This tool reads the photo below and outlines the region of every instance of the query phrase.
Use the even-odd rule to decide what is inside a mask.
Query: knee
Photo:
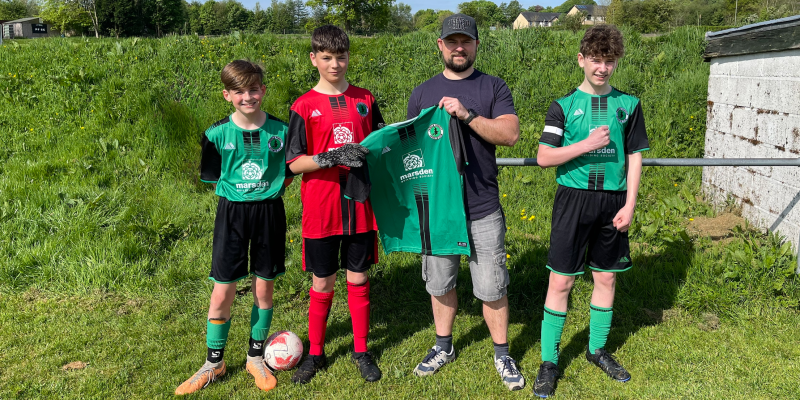
[[[597,273],[593,274],[593,278],[595,286],[599,286],[605,288],[614,288],[616,281],[616,273],[601,272],[603,273]]]
[[[360,286],[366,284],[368,280],[368,277],[366,273],[356,273],[349,271],[347,273],[347,282],[351,284],[356,286]]]
[[[551,278],[549,284],[549,290],[557,292],[570,292],[574,284],[575,278],[571,276],[566,276],[555,274],[551,274]]]
[[[222,309],[227,307],[231,299],[228,299],[228,295],[227,291],[223,291],[213,291],[210,300],[210,308],[215,309]]]
[[[315,292],[322,293],[327,293],[332,292],[334,288],[336,275],[331,276],[322,278],[314,276],[313,278],[312,287]]]

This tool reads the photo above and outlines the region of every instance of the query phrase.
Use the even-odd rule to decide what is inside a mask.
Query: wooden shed
[[[4,39],[27,38],[33,38],[53,36],[59,36],[60,34],[52,25],[45,23],[40,17],[32,17],[4,22],[2,25],[3,28],[2,35]]]
[[[707,45],[704,58],[711,63],[708,87],[707,126],[705,141],[705,156],[711,158],[800,158],[800,15],[786,18],[706,34]],[[722,204],[731,197],[742,206],[742,215],[757,227],[779,232],[796,246],[800,244],[800,170],[796,167],[705,167],[703,171],[703,189],[715,203]]]

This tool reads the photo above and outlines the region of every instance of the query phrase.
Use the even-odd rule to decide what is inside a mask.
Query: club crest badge
[[[364,103],[362,102],[358,102],[356,106],[356,109],[358,113],[361,117],[367,117],[369,110],[368,106]]]
[[[623,124],[627,122],[629,118],[629,114],[625,108],[623,107],[619,107],[616,111],[616,119],[617,119],[619,123]]]
[[[433,125],[430,125],[427,131],[428,136],[432,139],[437,140],[441,138],[442,137],[444,132],[443,129],[440,125],[436,124],[431,124]]]
[[[276,153],[282,150],[284,146],[284,142],[283,141],[280,137],[276,136],[272,136],[268,141],[268,148],[271,152],[275,152]]]

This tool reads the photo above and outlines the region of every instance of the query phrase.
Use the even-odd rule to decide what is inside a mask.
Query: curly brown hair
[[[616,26],[608,24],[604,24],[594,26],[586,31],[584,36],[580,44],[580,53],[585,57],[604,57],[618,59],[622,58],[624,54],[624,47],[622,34]]]
[[[226,90],[230,91],[240,89],[249,88],[253,86],[259,86],[263,85],[264,69],[259,65],[248,60],[241,59],[232,61],[224,67],[221,73],[221,80]]]

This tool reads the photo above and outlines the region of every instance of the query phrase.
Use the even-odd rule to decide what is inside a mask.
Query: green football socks
[[[547,361],[558,364],[559,347],[567,313],[555,311],[544,306],[544,316],[542,324],[541,337],[541,350],[542,362]]]
[[[589,353],[594,354],[595,350],[605,346],[610,331],[612,318],[612,308],[605,308],[596,306],[590,304],[590,324],[589,347]]]
[[[227,321],[220,319],[209,319],[207,323],[207,335],[206,339],[208,348],[213,349],[224,349],[226,345],[231,323],[229,318]]]
[[[263,341],[267,339],[273,316],[273,308],[265,309],[261,309],[254,305],[253,306],[250,319],[251,331],[251,338],[257,341]]]

